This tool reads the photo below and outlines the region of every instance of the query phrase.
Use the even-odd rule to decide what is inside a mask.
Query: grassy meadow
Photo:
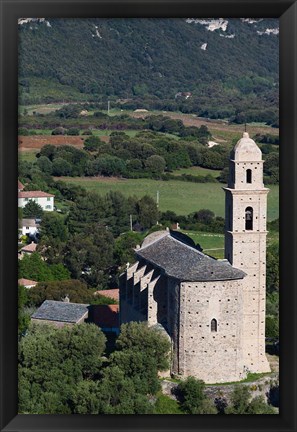
[[[182,232],[190,237],[194,241],[196,245],[199,244],[202,248],[204,253],[217,258],[224,258],[224,234],[211,233],[196,231],[182,230]]]
[[[224,211],[225,203],[224,192],[220,183],[195,183],[179,181],[160,181],[149,179],[129,179],[107,178],[95,178],[87,177],[77,178],[66,177],[62,178],[56,178],[66,182],[66,183],[79,185],[85,187],[87,190],[96,192],[101,194],[105,194],[110,191],[120,191],[126,196],[133,196],[141,197],[147,194],[155,198],[159,190],[159,209],[162,211],[171,210],[180,215],[186,215],[200,209],[210,209],[218,216],[224,217]],[[271,185],[268,197],[268,220],[270,221],[279,218],[279,189],[278,185]]]
[[[210,175],[215,178],[219,177],[221,170],[217,170],[209,169],[201,167],[195,166],[193,166],[189,168],[181,168],[173,172],[172,174],[177,176],[180,175],[184,174],[196,176],[203,176]]]

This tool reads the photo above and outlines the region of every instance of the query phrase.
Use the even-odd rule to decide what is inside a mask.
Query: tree
[[[47,144],[43,146],[40,151],[40,157],[43,156],[47,158],[51,161],[53,161],[56,151],[56,147],[54,145],[50,144]]]
[[[108,274],[109,269],[113,266],[113,236],[105,227],[92,225],[86,227],[84,231],[79,234],[74,234],[66,244],[64,263],[70,271],[73,278],[77,279],[80,278],[84,279],[87,283],[94,287],[100,287],[107,282]]]
[[[52,135],[65,135],[67,130],[65,128],[61,127],[58,127],[53,130],[52,131]]]
[[[139,159],[135,158],[135,159],[128,160],[126,166],[127,166],[127,170],[128,172],[133,171],[141,171],[142,169],[142,163]]]
[[[256,396],[250,403],[247,410],[246,414],[276,414],[276,412],[273,407],[267,404],[262,396]]]
[[[88,175],[93,175],[114,176],[119,176],[123,175],[126,171],[126,166],[124,161],[117,157],[106,154],[100,156],[91,163],[91,168],[92,172]]]
[[[80,130],[78,128],[72,127],[71,129],[70,127],[67,131],[67,135],[76,136],[78,136],[80,134]]]
[[[271,293],[267,293],[266,300],[266,316],[272,315],[270,316],[278,317],[279,313],[279,293],[278,291],[274,291]]]
[[[151,394],[155,394],[160,388],[160,383],[158,379],[158,370],[165,370],[169,367],[170,343],[166,337],[158,330],[149,328],[146,323],[140,323],[133,322],[121,325],[121,332],[116,342],[116,350],[110,355],[110,364],[114,367],[118,367],[122,372],[124,378],[132,381],[133,385],[137,392],[144,395]]]
[[[266,272],[266,286],[267,292],[271,293],[275,291],[279,291],[279,250],[278,243],[274,243],[270,245],[269,245],[267,249],[266,258],[267,265]]]
[[[269,338],[278,339],[279,337],[279,320],[278,316],[266,316],[265,336]]]
[[[118,265],[122,265],[128,262],[131,264],[135,261],[135,253],[134,249],[137,244],[141,244],[142,240],[142,236],[138,233],[132,232],[128,232],[118,237],[115,241],[115,258],[118,264]]]
[[[34,252],[30,255],[23,256],[23,259],[19,261],[19,278],[24,278],[33,280],[38,281],[45,281],[58,280],[69,279],[70,275],[69,271],[65,267],[60,264],[56,265],[49,265],[43,260],[38,252]]]
[[[29,200],[28,202],[23,209],[23,217],[28,218],[34,218],[34,219],[38,218],[42,218],[43,214],[43,210],[41,206],[39,204],[32,200]]]
[[[236,385],[231,395],[231,405],[226,408],[225,414],[276,414],[275,410],[265,402],[262,396],[258,396],[251,400],[251,395],[250,391],[248,387],[243,385]]]
[[[194,218],[198,221],[204,224],[210,224],[213,220],[215,216],[215,214],[210,210],[206,209],[202,209],[200,210],[194,214]]]
[[[20,285],[18,285],[18,333],[20,337],[27,329],[30,322],[30,316],[29,314],[25,312],[24,308],[28,303],[28,291],[24,286]]]
[[[100,384],[100,413],[105,414],[151,414],[153,411],[153,407],[146,396],[139,393],[138,388],[134,385],[133,380],[127,377],[123,369],[116,365],[112,364],[103,371],[103,378]]]
[[[100,402],[101,395],[99,383],[97,382],[82,380],[77,385],[72,391],[71,398],[71,403],[74,414],[99,414],[101,410],[101,400]]]
[[[46,300],[53,300],[60,301],[68,295],[70,302],[77,303],[87,304],[92,302],[93,296],[93,292],[87,288],[87,284],[83,282],[78,280],[70,279],[72,280],[39,282],[36,286],[30,289],[27,295],[28,297],[28,301],[33,305],[38,307]]]
[[[145,352],[147,356],[153,358],[156,363],[157,370],[166,370],[169,366],[169,360],[170,342],[157,329],[149,328],[146,323],[129,322],[131,323],[121,325],[121,332],[116,342],[116,346],[117,350],[125,351],[126,350],[132,350],[135,352]]]
[[[55,176],[66,176],[71,175],[72,169],[72,164],[60,157],[58,157],[54,159],[52,166],[52,174]]]
[[[88,383],[96,377],[102,365],[102,355],[105,349],[105,337],[97,326],[83,323],[83,324],[59,328],[46,324],[31,324],[25,337],[21,339],[19,346],[19,409],[21,413],[52,414],[77,412],[75,401],[79,404],[80,399],[77,395],[82,393],[86,386],[93,392],[96,385],[83,386],[82,382]]]
[[[65,105],[60,109],[55,112],[58,117],[66,119],[69,118],[78,118],[81,110],[81,106],[76,104],[67,104],[69,105]]]
[[[225,413],[228,414],[245,414],[248,408],[251,395],[248,387],[244,385],[238,385],[236,386],[235,386],[233,391],[231,395],[231,405],[226,408]]]
[[[67,228],[65,224],[65,218],[61,215],[54,213],[45,213],[42,219],[40,226],[40,233],[42,237],[44,236],[50,239],[55,239],[59,240],[63,242],[67,240]]]
[[[43,234],[37,246],[36,250],[48,264],[56,264],[63,263],[64,251],[65,247],[65,243],[58,238],[48,237]]]
[[[70,233],[80,232],[84,229],[86,225],[95,224],[106,225],[106,203],[103,197],[96,193],[92,192],[85,195],[79,196],[75,195],[73,199],[74,202],[70,209],[67,221]]]
[[[56,338],[55,344],[56,348],[60,346],[59,337],[63,344],[63,342],[67,341],[67,345],[63,347],[64,351],[64,358],[73,358],[79,368],[79,369],[84,379],[92,379],[99,371],[102,364],[102,358],[105,348],[106,338],[102,331],[94,324],[79,324],[72,327],[66,327],[64,332],[61,331]]]
[[[276,151],[272,153],[268,154],[265,159],[264,168],[264,173],[272,177],[276,184],[279,180],[279,155]]]
[[[51,174],[52,172],[52,163],[48,157],[44,156],[40,156],[37,161],[37,164],[41,171],[47,174]]]
[[[133,208],[130,204],[126,197],[121,193],[117,191],[111,191],[105,195],[106,222],[108,227],[116,237],[130,228],[130,222],[129,215],[133,213]]]
[[[182,409],[187,413],[192,414],[217,414],[214,404],[209,401],[205,395],[204,390],[205,390],[205,386],[204,382],[193,377],[188,377],[185,381],[181,382],[178,387],[178,392],[180,393],[181,405]]]
[[[57,264],[52,264],[50,265],[50,269],[53,281],[54,280],[66,280],[70,278],[70,273],[68,269],[61,263],[55,263]]]
[[[145,228],[149,228],[156,224],[156,223],[158,219],[158,212],[157,205],[154,199],[147,195],[146,195],[140,199],[137,204],[137,210],[139,223]]]
[[[103,142],[96,136],[89,136],[84,142],[84,150],[90,151],[90,152],[98,150],[101,144],[103,144]]]
[[[152,155],[145,161],[145,165],[147,170],[154,174],[159,174],[163,173],[166,166],[166,163],[164,158],[160,156],[156,155]]]

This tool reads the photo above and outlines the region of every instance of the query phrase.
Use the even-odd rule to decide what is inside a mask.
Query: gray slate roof
[[[90,305],[82,304],[70,303],[66,302],[49,300],[45,300],[35,313],[33,314],[31,318],[35,319],[55,321],[66,322],[71,323],[75,323],[81,319],[88,311],[88,306]]]
[[[147,240],[143,247],[136,250],[137,256],[144,259],[152,264],[163,270],[167,276],[173,277],[181,281],[208,281],[229,280],[242,279],[246,274],[242,271],[231,266],[228,261],[219,261],[204,254],[198,250],[176,239],[168,232],[162,235],[148,244]]]

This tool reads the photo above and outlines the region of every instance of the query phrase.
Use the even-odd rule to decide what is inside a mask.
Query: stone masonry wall
[[[202,282],[190,283],[184,281],[181,285],[180,307],[179,364],[179,373],[183,376],[194,376],[208,383],[215,383],[242,380],[245,376],[242,365],[242,352],[241,348],[242,332],[242,280],[234,281]],[[211,322],[214,318],[217,322],[217,331],[211,331]]]
[[[179,282],[174,279],[170,278],[168,280],[168,298],[167,323],[168,331],[171,337],[172,343],[172,366],[171,368],[172,372],[178,374],[179,372],[179,355],[181,347],[180,348],[179,327],[179,323],[180,319],[179,315],[180,305],[180,286]]]
[[[266,281],[266,218],[267,189],[257,189],[254,184],[255,189],[252,194],[250,190],[226,190],[226,217],[230,205],[232,208],[232,224],[226,224],[228,230],[225,237],[225,256],[233,266],[242,270],[247,274],[243,281],[243,301],[244,305],[243,322],[243,364],[250,372],[267,372],[270,370],[265,354],[265,311]],[[250,206],[253,210],[253,230],[245,230],[245,209]]]

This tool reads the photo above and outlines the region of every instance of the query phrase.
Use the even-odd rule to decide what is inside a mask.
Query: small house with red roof
[[[24,189],[24,185],[18,180],[18,192],[20,192]]]
[[[28,289],[32,288],[36,286],[38,282],[36,281],[31,280],[23,278],[22,278],[18,280],[18,284],[23,286]]]
[[[94,294],[95,296],[100,295],[104,296],[105,297],[109,298],[118,302],[119,302],[119,288],[115,289],[101,290],[95,292]]]
[[[21,259],[26,255],[30,255],[34,252],[36,251],[37,245],[36,243],[32,242],[30,244],[26,245],[22,248],[19,250],[18,254],[18,258]]]

